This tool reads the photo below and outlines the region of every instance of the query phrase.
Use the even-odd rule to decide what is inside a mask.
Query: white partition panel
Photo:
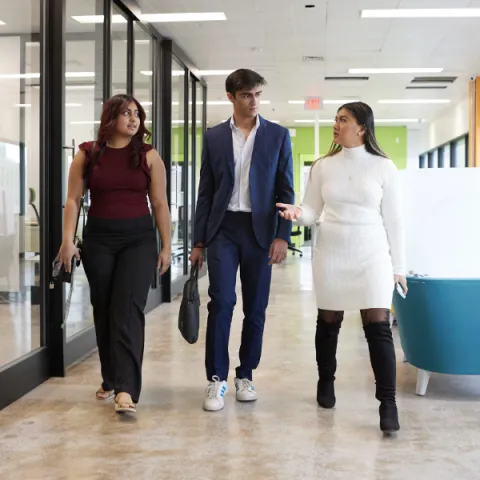
[[[403,194],[405,221],[408,270],[437,277],[449,277],[480,278],[480,169],[470,168],[466,169],[417,169],[400,171]]]

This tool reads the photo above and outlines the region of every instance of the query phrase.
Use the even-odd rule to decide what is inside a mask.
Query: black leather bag
[[[198,290],[198,265],[196,264],[191,268],[190,277],[186,282],[184,286],[183,295],[180,307],[178,321],[178,327],[183,337],[189,344],[193,344],[197,342],[199,334],[200,316],[200,298]]]

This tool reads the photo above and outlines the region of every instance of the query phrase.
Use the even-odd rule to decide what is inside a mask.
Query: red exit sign
[[[306,97],[304,107],[305,105],[305,110],[320,110],[322,105],[321,98],[322,97]]]

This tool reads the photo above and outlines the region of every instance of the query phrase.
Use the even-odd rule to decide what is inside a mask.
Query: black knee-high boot
[[[336,358],[337,345],[339,332],[343,318],[343,312],[328,312],[330,317],[326,322],[326,312],[319,310],[318,313],[315,343],[316,349],[316,359],[318,368],[319,378],[317,386],[317,401],[320,406],[324,408],[334,408],[336,401],[334,387],[335,374],[337,365]]]
[[[368,343],[371,363],[376,383],[376,397],[380,402],[379,412],[380,416],[380,428],[382,432],[391,433],[398,431],[400,428],[398,418],[398,413],[396,403],[396,359],[391,329],[388,320],[376,323],[374,322],[364,325],[365,336]]]

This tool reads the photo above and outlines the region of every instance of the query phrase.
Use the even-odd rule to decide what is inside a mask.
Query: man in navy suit
[[[233,312],[236,301],[235,289],[237,272],[240,266],[244,317],[240,353],[240,365],[236,370],[235,383],[238,401],[254,401],[258,397],[252,382],[252,374],[260,362],[266,310],[270,291],[272,264],[281,262],[286,257],[292,224],[277,215],[276,202],[293,204],[294,198],[291,144],[288,130],[262,118],[257,114],[265,79],[253,70],[241,69],[231,74],[226,81],[227,96],[233,105],[234,115],[226,122],[207,131],[204,139],[194,238],[194,247],[191,257],[192,264],[198,263],[201,269],[203,258],[203,250],[208,247],[209,295],[206,347],[206,373],[209,382],[203,407],[207,412],[223,409],[229,369],[229,355],[228,346]]]

